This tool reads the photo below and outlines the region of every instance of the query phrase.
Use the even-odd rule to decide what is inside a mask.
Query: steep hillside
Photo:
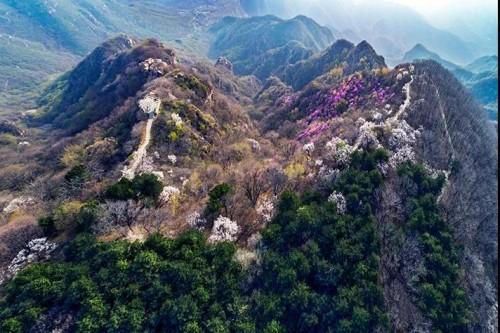
[[[58,74],[69,69],[82,57],[105,40],[121,33],[127,33],[140,37],[155,37],[165,41],[179,40],[179,47],[207,48],[204,38],[197,39],[196,34],[226,15],[243,15],[237,0],[202,1],[168,1],[158,0],[137,2],[128,0],[93,1],[25,0],[27,1],[0,0],[0,33],[2,58],[0,62],[3,76],[0,80],[0,106],[15,109],[33,107],[33,95],[38,93],[37,87],[45,82],[50,74]]]
[[[261,76],[271,70],[266,68],[263,74],[259,68],[256,72],[255,67],[261,67],[271,62],[277,62],[281,61],[282,65],[304,59],[311,54],[306,50],[317,52],[322,50],[333,42],[334,38],[331,32],[326,28],[320,26],[310,18],[299,16],[289,20],[285,20],[272,16],[261,16],[263,17],[241,18],[229,17],[225,18],[209,29],[214,36],[209,55],[214,58],[224,56],[230,60],[234,66],[235,73],[244,75],[256,73]]]
[[[384,58],[378,55],[372,47],[365,41],[361,42],[356,46],[345,40],[339,40],[322,52],[302,61],[284,67],[276,74],[285,82],[290,85],[295,89],[301,89],[316,78],[332,70],[341,71],[341,75],[348,75],[358,71],[369,70],[385,67]]]
[[[417,60],[432,60],[437,62],[447,69],[451,71],[458,70],[462,68],[457,65],[442,58],[436,53],[429,51],[425,46],[421,44],[416,44],[410,51],[406,52],[402,60],[404,62],[413,62]]]
[[[497,135],[465,88],[443,67],[432,60],[389,68],[366,41],[356,45],[340,39],[325,51],[292,65],[301,76],[291,78],[270,76],[262,86],[254,76],[234,76],[229,60],[220,57],[214,65],[184,56],[154,39],[142,40],[122,36],[104,43],[45,92],[39,114],[28,113],[0,126],[0,239],[5,248],[0,254],[0,330],[8,332],[51,331],[124,332],[310,332],[497,332],[497,183]]]
[[[481,105],[484,111],[488,114],[488,118],[493,121],[497,121],[498,117],[498,60],[496,56],[487,57],[483,57],[464,67],[459,66],[444,59],[436,53],[430,51],[420,44],[418,44],[411,50],[406,53],[403,62],[410,62],[420,60],[433,60],[437,62],[447,69],[467,87],[472,94]]]
[[[465,65],[465,69],[475,73],[489,72],[493,72],[498,71],[498,56],[485,56],[475,60],[471,63],[466,66]]]

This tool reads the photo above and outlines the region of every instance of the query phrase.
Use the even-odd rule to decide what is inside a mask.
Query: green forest
[[[92,220],[92,204],[83,205],[79,218],[86,227],[64,249],[60,259],[33,265],[21,272],[6,286],[0,305],[0,331],[5,332],[26,332],[48,312],[70,313],[75,318],[76,332],[173,332],[196,333],[254,332],[273,333],[298,332],[371,332],[388,327],[389,319],[384,308],[382,289],[378,282],[380,248],[373,209],[375,190],[383,186],[383,177],[376,166],[387,161],[387,153],[380,149],[369,152],[357,151],[353,154],[350,166],[331,187],[345,197],[345,212],[329,199],[325,191],[313,190],[299,194],[289,190],[283,193],[276,216],[263,232],[257,267],[244,268],[235,258],[236,245],[228,242],[210,244],[203,233],[190,230],[174,240],[155,234],[144,242],[115,241],[106,243],[98,241],[86,231]],[[458,264],[457,249],[449,229],[439,214],[436,199],[445,181],[427,176],[423,167],[407,163],[398,169],[399,177],[411,180],[417,188],[410,195],[411,211],[404,232],[418,233],[422,239],[426,271],[420,283],[419,305],[436,327],[435,332],[463,332],[468,321],[468,308],[464,291],[458,287],[461,274]],[[122,181],[106,189],[105,196],[118,199],[155,198],[159,190],[149,177],[140,177],[130,181]],[[223,184],[212,191],[209,209],[218,210],[217,201],[231,190]]]

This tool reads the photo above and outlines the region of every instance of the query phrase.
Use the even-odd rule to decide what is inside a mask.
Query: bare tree
[[[243,181],[243,185],[244,191],[246,197],[251,203],[253,208],[255,207],[261,195],[267,190],[269,186],[265,176],[263,172],[259,169],[255,169],[251,171],[244,175]]]
[[[144,214],[145,204],[131,200],[126,201],[107,201],[102,205],[103,213],[99,222],[94,227],[94,231],[99,234],[104,234],[116,229],[125,227],[132,232],[134,226],[138,223],[142,214]]]
[[[143,221],[142,225],[147,235],[151,235],[156,233],[160,233],[162,232],[166,222],[167,222],[172,218],[172,214],[170,213],[169,209],[165,208],[160,208],[156,209],[143,209]]]

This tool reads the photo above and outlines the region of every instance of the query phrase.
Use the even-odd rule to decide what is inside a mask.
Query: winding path
[[[130,162],[129,167],[125,167],[122,173],[123,177],[130,179],[134,178],[137,170],[143,160],[146,156],[147,152],[147,148],[150,143],[151,139],[151,132],[153,123],[156,118],[156,116],[159,112],[161,104],[161,100],[158,100],[155,110],[155,114],[148,119],[146,125],[145,131],[140,145],[137,150],[133,153],[132,157],[132,161]]]
[[[411,86],[414,79],[412,74],[411,76],[411,80],[403,86],[403,90],[406,94],[406,98],[404,102],[400,106],[398,110],[395,115],[386,119],[383,125],[394,123],[392,122],[398,121],[402,114],[404,114],[408,108],[411,104]],[[361,135],[356,141],[353,147],[354,150],[358,150],[362,142]],[[363,125],[367,127],[366,130],[372,130],[377,124],[369,122]]]
[[[403,90],[404,90],[406,94],[406,98],[404,102],[400,107],[396,114],[393,117],[389,118],[390,121],[395,120],[399,120],[400,116],[405,112],[410,105],[411,103],[411,86],[414,79],[412,74],[410,81],[404,85]]]

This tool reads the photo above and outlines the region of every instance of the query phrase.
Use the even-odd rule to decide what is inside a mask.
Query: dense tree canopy
[[[467,325],[470,321],[470,313],[465,292],[461,286],[462,272],[459,265],[458,254],[458,248],[455,243],[450,228],[440,215],[437,203],[437,198],[446,182],[443,176],[435,178],[430,177],[422,166],[406,163],[399,168],[398,172],[401,177],[406,177],[412,181],[417,189],[410,194],[411,210],[406,231],[417,233],[421,239],[425,265],[425,272],[419,283],[420,288],[419,305],[422,310],[432,321],[434,325],[434,332],[467,332]]]
[[[101,243],[86,235],[79,236],[66,250],[66,257],[68,261],[34,265],[19,274],[6,289],[6,296],[0,305],[1,332],[23,332],[28,330],[40,315],[57,306],[61,312],[74,314],[76,318],[76,328],[78,332],[204,332],[253,332],[250,318],[240,290],[240,284],[243,280],[242,269],[234,259],[235,246],[229,243],[207,244],[202,234],[198,232],[188,232],[177,239],[171,240],[159,235],[152,236],[143,244],[119,241],[111,243]]]
[[[190,231],[174,239],[155,234],[142,243],[132,243],[124,241],[100,242],[86,232],[96,216],[97,202],[88,202],[82,205],[75,219],[81,233],[64,249],[61,260],[33,265],[21,272],[6,287],[0,303],[0,332],[26,332],[41,319],[46,320],[54,311],[73,316],[76,332],[161,332],[212,333],[373,332],[387,327],[388,319],[384,308],[382,290],[378,280],[380,248],[373,209],[375,191],[384,183],[379,168],[388,158],[384,150],[370,151],[357,151],[353,153],[349,167],[343,171],[335,182],[319,190],[307,191],[301,195],[288,191],[283,193],[276,216],[262,232],[258,265],[246,271],[236,259],[236,246],[228,242],[210,244],[202,232]],[[410,215],[404,231],[420,235],[425,261],[425,272],[420,281],[419,307],[432,320],[435,332],[462,332],[469,321],[469,313],[464,291],[459,287],[461,274],[457,253],[449,228],[439,214],[436,201],[444,182],[443,177],[431,178],[423,167],[405,163],[398,170],[400,177],[406,177],[415,184],[408,196],[411,203]],[[132,180],[122,180],[108,189],[105,195],[108,199],[121,200],[154,198],[159,194],[154,177],[146,175]],[[233,188],[229,185],[221,184],[210,191],[209,213],[220,213]],[[39,223],[50,231],[55,221],[50,216]]]
[[[383,301],[381,289],[377,283],[377,274],[379,258],[379,248],[371,206],[373,192],[382,182],[382,177],[375,167],[388,158],[382,150],[371,153],[359,152],[354,154],[351,168],[342,175],[336,186],[336,190],[346,195],[348,209],[345,215],[340,216],[334,204],[318,193],[308,193],[301,200],[294,193],[288,192],[284,194],[279,207],[279,213],[263,234],[263,243],[265,250],[262,260],[262,273],[257,279],[253,299],[254,311],[258,328],[264,332],[371,332],[387,323],[387,319],[383,309]]]

